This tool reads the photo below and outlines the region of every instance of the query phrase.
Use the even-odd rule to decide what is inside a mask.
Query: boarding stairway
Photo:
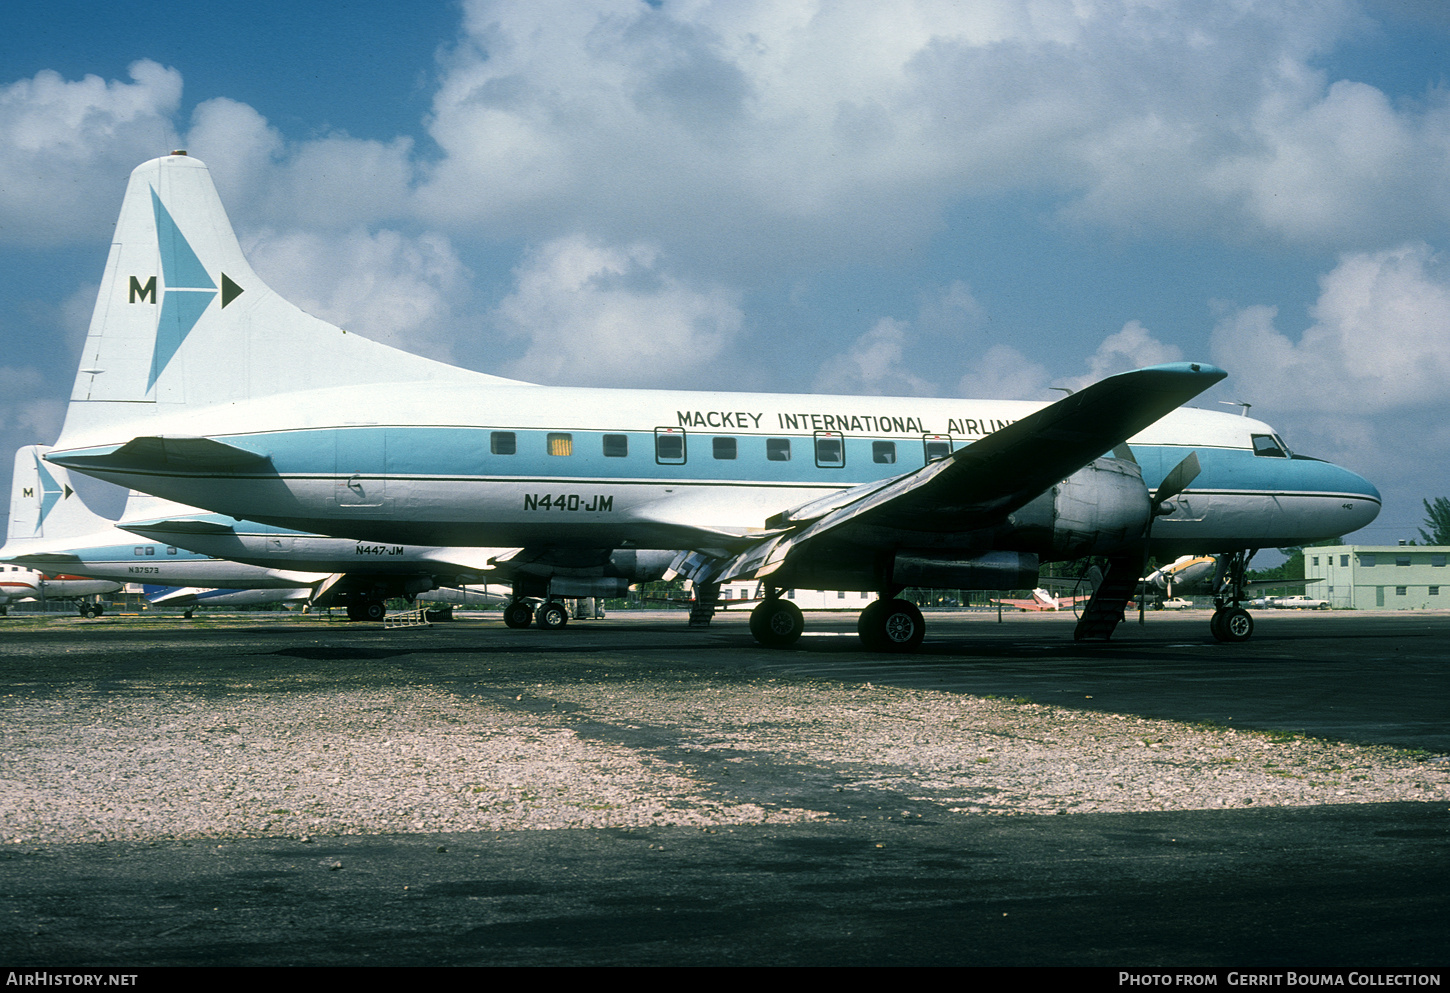
[[[1123,621],[1125,608],[1139,581],[1142,562],[1140,557],[1119,557],[1110,559],[1107,571],[1080,617],[1074,631],[1074,639],[1078,641],[1109,641],[1117,625]]]
[[[693,628],[703,628],[709,626],[719,603],[720,583],[696,583],[694,592],[695,597],[690,610],[689,626]]]

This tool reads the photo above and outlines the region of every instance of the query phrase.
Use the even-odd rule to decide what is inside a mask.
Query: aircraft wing
[[[1221,368],[1194,363],[1176,363],[1137,370],[1107,378],[1013,423],[921,469],[886,481],[868,484],[801,506],[770,519],[768,527],[793,530],[765,537],[748,550],[712,567],[680,557],[675,567],[680,573],[705,581],[767,575],[778,570],[793,550],[829,535],[835,538],[854,537],[863,544],[873,544],[872,532],[958,532],[992,525],[1228,375]]]

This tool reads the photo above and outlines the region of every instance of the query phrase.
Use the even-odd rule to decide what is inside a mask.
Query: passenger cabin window
[[[818,467],[836,468],[845,466],[844,440],[843,436],[835,432],[818,432],[815,437],[815,449],[816,463]]]
[[[572,456],[572,433],[548,433],[547,438],[548,453],[552,456]]]
[[[684,429],[678,428],[657,428],[655,433],[656,455],[656,461],[660,464],[683,464],[686,460],[686,442]]]
[[[791,457],[790,439],[778,438],[767,438],[766,444],[767,459],[771,461],[789,461]]]
[[[952,451],[951,440],[946,436],[929,435],[924,437],[925,453],[925,458],[928,463],[942,459],[950,455]]]
[[[896,464],[896,444],[892,441],[873,441],[872,446],[873,462],[879,464]]]
[[[733,437],[714,437],[712,443],[712,450],[713,458],[717,460],[735,460],[737,456],[737,439]]]
[[[1266,457],[1289,458],[1289,452],[1280,439],[1274,435],[1251,435],[1253,449],[1256,456]]]
[[[623,434],[603,434],[603,456],[613,458],[623,458],[628,456],[628,437]]]
[[[490,436],[490,450],[493,455],[514,455],[516,451],[516,436],[514,432],[508,431],[493,431]]]

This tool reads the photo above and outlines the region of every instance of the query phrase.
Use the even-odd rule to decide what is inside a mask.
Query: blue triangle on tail
[[[164,280],[168,288],[196,288],[215,289],[215,283],[211,280],[202,264],[153,189],[152,197],[156,223],[158,246],[161,258]]]

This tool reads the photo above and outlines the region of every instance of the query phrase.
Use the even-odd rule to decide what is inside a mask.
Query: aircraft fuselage
[[[326,389],[190,410],[173,421],[159,403],[150,418],[85,435],[47,458],[113,482],[221,513],[282,527],[379,543],[614,548],[729,547],[761,532],[772,515],[854,486],[900,476],[1046,405],[1032,402],[549,388],[492,382],[475,389],[434,383],[424,388]],[[1153,527],[1157,554],[1288,545],[1348,533],[1372,520],[1380,507],[1376,488],[1353,472],[1319,460],[1256,453],[1256,439],[1274,434],[1262,421],[1216,412],[1181,407],[1129,441],[1150,492],[1186,454],[1197,451],[1203,472]],[[260,458],[245,466],[217,468],[171,457],[126,465],[117,451],[134,437],[209,438]]]

